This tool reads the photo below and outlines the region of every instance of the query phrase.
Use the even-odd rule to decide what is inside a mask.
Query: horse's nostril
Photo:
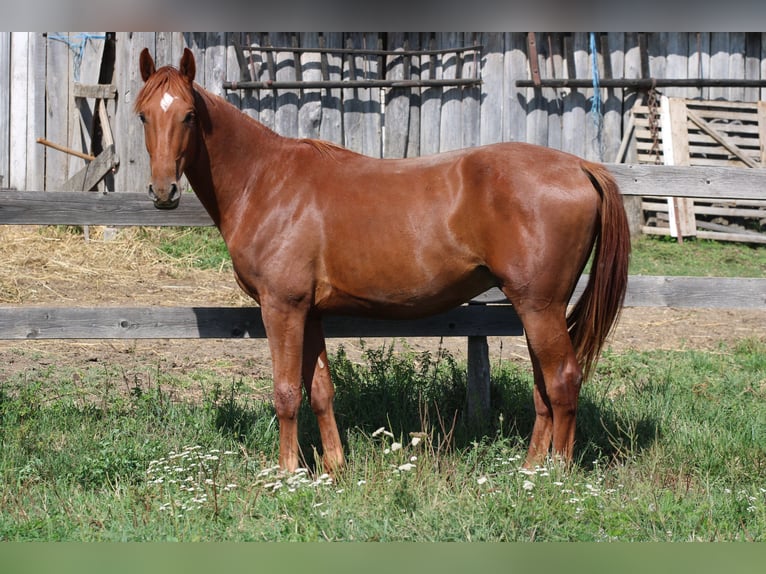
[[[157,199],[157,196],[155,192],[152,184],[149,184],[148,189],[148,194],[150,199],[155,200]]]
[[[171,184],[169,198],[172,202],[173,201],[180,198],[180,193],[179,186],[175,182]]]

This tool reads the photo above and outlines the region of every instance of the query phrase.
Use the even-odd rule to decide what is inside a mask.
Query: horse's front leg
[[[324,468],[333,473],[341,469],[344,465],[344,456],[333,407],[334,389],[330,373],[322,324],[320,318],[309,318],[306,325],[303,358],[303,383],[313,411],[317,419],[322,441]]]
[[[291,473],[299,467],[298,423],[297,418],[302,398],[301,375],[306,317],[306,312],[288,305],[270,304],[264,301],[262,305],[262,314],[272,359],[275,409],[279,423],[279,467]]]

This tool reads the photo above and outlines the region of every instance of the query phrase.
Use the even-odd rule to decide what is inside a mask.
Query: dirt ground
[[[135,231],[123,230],[113,241],[102,241],[97,230],[92,230],[88,243],[80,235],[59,229],[42,232],[36,228],[0,227],[0,305],[132,306],[153,305],[246,305],[250,303],[240,292],[229,269],[202,271],[172,261],[145,242],[136,241]],[[151,365],[168,372],[187,372],[200,368],[221,372],[224,376],[269,377],[270,362],[266,340],[78,340],[74,341],[50,340],[46,341],[0,341],[0,379],[48,365],[79,367],[96,364],[118,365],[130,370]],[[626,308],[608,344],[612,350],[685,349],[721,350],[721,345],[749,338],[766,339],[766,310],[643,308]],[[489,338],[491,359],[529,360],[523,337]],[[411,338],[405,344],[416,350],[446,348],[457,357],[465,357],[466,341],[460,338],[432,339]],[[361,348],[359,340],[333,340],[328,342],[330,350],[343,343],[352,358]],[[368,341],[371,346],[384,341],[377,339]]]

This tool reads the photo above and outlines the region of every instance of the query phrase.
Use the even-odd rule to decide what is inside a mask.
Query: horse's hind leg
[[[321,321],[317,318],[309,318],[306,325],[304,344],[302,374],[304,386],[312,409],[317,419],[323,447],[323,460],[325,468],[331,472],[339,470],[344,464],[344,457],[333,408],[334,389],[330,374],[323,331]]]
[[[519,310],[525,330],[534,372],[534,401],[536,416],[525,466],[533,466],[545,460],[552,442],[554,456],[568,462],[572,460],[577,405],[582,379],[582,372],[576,358],[566,326],[565,307],[547,307],[543,310],[525,311]]]

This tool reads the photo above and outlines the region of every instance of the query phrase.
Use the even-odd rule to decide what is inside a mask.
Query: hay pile
[[[81,228],[58,226],[0,226],[0,305],[65,304],[69,306],[108,305],[249,305],[253,303],[240,292],[230,269],[210,270],[195,269],[189,261],[174,259],[158,249],[159,240],[179,231],[164,229],[131,227],[119,229],[114,239],[105,240],[102,227],[90,226],[87,241]]]

